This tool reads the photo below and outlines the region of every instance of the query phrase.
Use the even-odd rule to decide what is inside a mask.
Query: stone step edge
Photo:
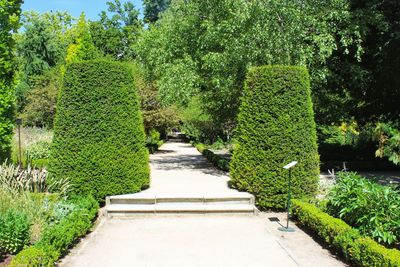
[[[107,216],[116,214],[119,215],[134,213],[251,213],[258,214],[258,209],[254,205],[248,204],[242,204],[220,205],[190,205],[186,204],[182,205],[167,205],[153,204],[149,205],[121,204],[114,204],[112,205],[106,206],[105,211]]]
[[[112,202],[124,201],[125,202],[140,202],[148,204],[165,203],[211,203],[216,202],[214,203],[235,202],[247,202],[254,205],[255,204],[255,200],[253,196],[242,196],[234,197],[236,196],[228,197],[230,196],[225,197],[221,196],[215,197],[167,197],[164,196],[160,197],[155,196],[147,197],[124,197],[112,196],[110,197],[106,197],[106,205],[114,204]],[[122,204],[123,203],[117,203]]]
[[[237,203],[250,204],[254,204],[254,199],[250,198],[173,198],[169,198],[114,198],[106,200],[107,205],[114,204],[147,204],[168,203],[203,203],[207,204],[218,203]]]

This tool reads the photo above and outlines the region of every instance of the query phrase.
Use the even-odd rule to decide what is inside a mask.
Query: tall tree
[[[67,63],[75,62],[83,60],[87,60],[94,59],[100,55],[99,51],[98,51],[93,42],[93,40],[90,32],[89,25],[86,19],[84,12],[82,12],[78,21],[78,22],[73,29],[73,36],[74,40],[69,46],[67,51],[66,60]]]
[[[159,86],[159,93],[164,103],[179,102],[186,104],[193,95],[199,95],[203,98],[202,105],[203,110],[212,117],[220,130],[234,127],[244,78],[248,68],[257,65],[279,64],[284,65],[301,65],[309,67],[314,89],[324,84],[328,70],[325,62],[337,48],[337,41],[350,44],[357,35],[344,29],[338,33],[336,25],[349,23],[348,0],[317,1],[313,0],[300,1],[278,0],[252,1],[242,0],[194,0],[190,1],[175,0],[160,19],[145,32],[136,46],[140,60],[149,73],[150,78],[155,80]]]
[[[330,73],[328,80],[328,85],[321,93],[318,105],[322,107],[319,119],[320,122],[329,123],[338,118],[332,110],[340,110],[345,118],[353,117],[360,123],[382,119],[389,120],[399,120],[400,114],[400,1],[394,0],[350,0],[351,24],[353,29],[357,28],[360,35],[362,49],[357,57],[352,56],[356,51],[353,45],[346,48],[341,47],[328,61]]]
[[[20,18],[22,0],[0,0],[0,163],[10,156],[11,144],[14,122],[14,104],[15,100],[14,93],[14,77],[16,66],[14,60],[14,51],[15,43],[11,33],[17,31],[19,24],[19,16]]]
[[[159,19],[160,15],[160,13],[166,10],[169,6],[171,2],[171,0],[143,0],[144,10],[144,21],[147,23],[153,23]]]
[[[131,45],[136,41],[139,31],[142,27],[142,23],[139,19],[139,10],[135,8],[132,2],[126,2],[123,4],[118,0],[114,0],[114,2],[107,2],[108,8],[108,13],[103,10],[100,14],[100,21],[95,21],[90,23],[90,28],[95,46],[106,55],[108,55],[118,60],[132,60],[135,56]]]
[[[60,64],[64,63],[67,48],[71,40],[70,36],[68,32],[72,24],[73,19],[72,16],[65,12],[49,12],[41,14],[33,11],[23,13],[22,21],[25,30],[19,34],[17,47],[20,60],[21,69],[25,76],[39,75],[50,68]]]
[[[50,12],[40,13],[33,11],[23,12],[21,17],[22,27],[25,29],[15,35],[17,50],[17,59],[19,67],[16,89],[17,107],[17,111],[21,112],[27,103],[27,96],[32,87],[36,86],[34,80],[36,76],[44,74],[57,65],[65,63],[66,52],[68,45],[72,42],[72,38],[70,31],[74,18],[66,12]],[[40,98],[36,101],[40,102]]]

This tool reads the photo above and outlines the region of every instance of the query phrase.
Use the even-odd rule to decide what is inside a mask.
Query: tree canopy
[[[132,60],[135,56],[131,46],[136,41],[138,33],[142,26],[142,23],[139,18],[139,10],[135,8],[132,2],[126,2],[123,4],[118,0],[113,1],[115,2],[107,2],[109,16],[106,11],[102,11],[99,15],[101,20],[90,23],[90,29],[93,39],[95,45],[104,55],[108,55],[117,60]]]
[[[1,8],[0,13],[0,92],[0,163],[9,156],[14,122],[14,109],[15,105],[14,88],[14,78],[16,67],[14,56],[15,41],[12,36],[12,33],[17,31],[19,27],[19,19],[20,17],[22,0],[1,0],[0,3]]]
[[[160,13],[166,10],[169,6],[171,2],[171,0],[143,0],[144,10],[144,21],[147,23],[153,23],[159,19],[160,15]]]
[[[314,89],[325,82],[328,71],[326,64],[327,60],[337,48],[338,41],[344,45],[356,42],[357,34],[345,29],[337,30],[337,25],[347,24],[350,18],[348,0],[324,1],[317,4],[311,0],[301,2],[281,0],[255,1],[236,0],[208,1],[195,0],[191,1],[178,0],[173,2],[162,18],[143,34],[135,47],[139,55],[139,59],[147,69],[150,77],[156,81],[159,86],[159,93],[164,103],[175,103],[186,104],[193,95],[200,95],[203,99],[203,110],[212,116],[221,129],[235,122],[245,74],[248,67],[267,64],[302,65],[309,67]]]

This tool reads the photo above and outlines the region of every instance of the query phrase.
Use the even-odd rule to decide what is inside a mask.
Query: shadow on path
[[[151,156],[151,162],[153,166],[157,166],[154,169],[167,171],[180,170],[195,170],[201,172],[205,174],[219,176],[225,176],[228,174],[223,171],[218,169],[211,163],[199,152],[194,147],[187,143],[177,142],[170,142],[165,143],[161,149]],[[177,147],[177,150],[169,149],[169,147]]]

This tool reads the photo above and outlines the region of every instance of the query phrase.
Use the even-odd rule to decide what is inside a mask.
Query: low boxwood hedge
[[[298,200],[293,200],[293,214],[300,223],[312,230],[337,252],[341,253],[346,259],[360,266],[371,267],[400,267],[400,251],[396,249],[389,249],[379,244],[370,238],[361,236],[359,232],[341,220],[333,217],[324,212],[314,205],[309,203]]]
[[[196,144],[195,146],[199,152],[203,154],[214,166],[221,170],[225,171],[229,171],[229,160],[226,158],[213,152],[212,150],[206,148],[204,144],[198,143],[200,144]]]
[[[87,233],[91,227],[93,221],[96,216],[99,207],[97,202],[92,196],[83,198],[81,197],[71,200],[76,206],[73,211],[58,223],[50,226],[44,230],[44,232],[38,241],[34,245],[23,250],[16,255],[11,262],[10,267],[23,267],[27,266],[31,267],[48,266],[54,266],[55,262],[71,248],[76,241]]]
[[[229,160],[226,158],[225,158],[222,156],[215,153],[209,149],[205,149],[202,154],[216,167],[224,171],[229,171]]]

